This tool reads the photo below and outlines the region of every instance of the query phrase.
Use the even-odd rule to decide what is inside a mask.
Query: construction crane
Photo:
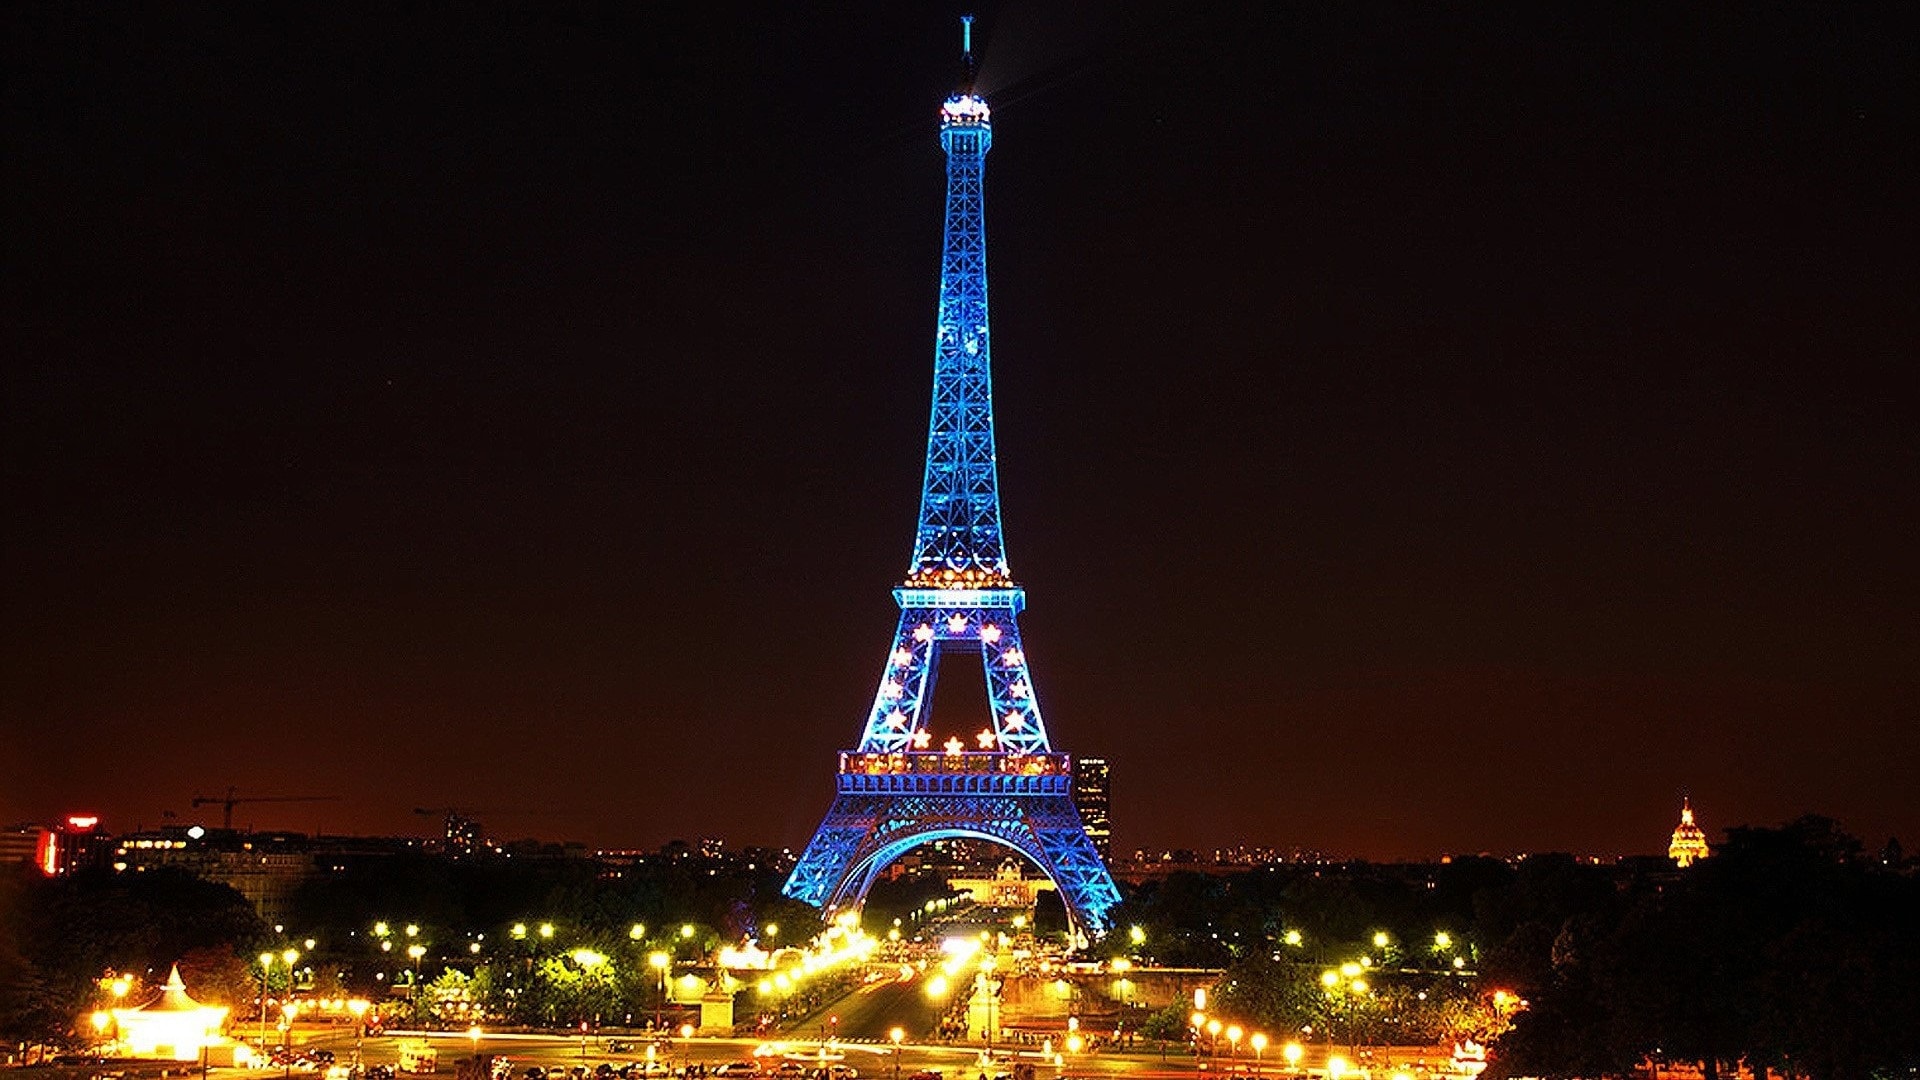
[[[237,796],[236,788],[229,786],[224,796],[213,796],[197,795],[191,798],[191,806],[197,809],[204,805],[219,805],[223,807],[223,829],[231,830],[234,806],[241,803],[338,801],[341,796],[333,795],[307,796]]]

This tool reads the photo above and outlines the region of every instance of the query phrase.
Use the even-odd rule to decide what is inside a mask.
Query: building
[[[1110,769],[1107,759],[1082,757],[1072,762],[1072,799],[1079,813],[1086,833],[1103,862],[1111,865]]]
[[[16,825],[0,830],[0,865],[12,865],[28,860],[45,876],[59,876],[105,862],[112,851],[113,839],[100,828],[100,819],[93,815],[72,815],[55,825]]]
[[[114,870],[124,873],[141,873],[162,867],[180,867],[202,879],[227,885],[245,897],[268,926],[286,922],[293,895],[318,870],[318,861],[305,836],[279,833],[241,833],[229,830],[207,830],[197,825],[187,828],[171,827],[123,836],[115,853]]]
[[[947,882],[953,890],[970,894],[974,903],[984,907],[1008,909],[1032,909],[1035,905],[1038,891],[1056,891],[1055,883],[1045,878],[1028,878],[1019,859],[1007,858],[990,876],[979,878],[953,878]]]
[[[1711,852],[1704,832],[1696,823],[1689,799],[1683,797],[1680,822],[1672,834],[1668,855],[1681,868],[1689,867],[1694,861],[1708,856]]]

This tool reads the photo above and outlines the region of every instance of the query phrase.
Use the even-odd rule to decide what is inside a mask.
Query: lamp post
[[[423,945],[414,944],[407,947],[407,955],[413,963],[412,991],[413,1019],[416,1024],[421,1023],[423,1017],[421,987],[420,983],[421,977],[420,961],[426,951]]]
[[[904,1032],[903,1028],[896,1026],[890,1030],[889,1036],[893,1046],[893,1080],[899,1080],[900,1070],[900,1056]]]
[[[1303,1049],[1298,1042],[1289,1042],[1283,1047],[1282,1055],[1287,1064],[1290,1076],[1296,1071],[1303,1054]]]
[[[656,1031],[662,1028],[662,1013],[667,990],[667,973],[671,965],[671,957],[664,950],[649,954],[648,963],[657,972],[659,993],[656,998],[654,1025]]]
[[[369,1002],[364,999],[355,998],[348,1001],[347,1007],[355,1021],[355,1030],[356,1038],[354,1052],[354,1064],[359,1065],[364,1035],[364,1018],[370,1006]]]
[[[270,970],[275,956],[270,952],[262,952],[258,957],[261,967],[261,984],[259,1000],[259,1020],[260,1024],[259,1045],[262,1054],[266,1055],[266,999]]]
[[[283,1053],[283,1077],[290,1078],[291,1062],[292,1058],[291,1051],[292,1027],[297,1008],[291,1000],[282,1004],[282,1014],[284,1018]]]
[[[1232,1025],[1225,1030],[1230,1046],[1230,1059],[1229,1072],[1237,1071],[1237,1049],[1239,1041],[1243,1035],[1243,1030],[1237,1025]]]
[[[1268,1043],[1268,1037],[1263,1033],[1255,1032],[1250,1039],[1250,1045],[1255,1053],[1256,1063],[1254,1074],[1257,1079],[1260,1075],[1262,1054]]]

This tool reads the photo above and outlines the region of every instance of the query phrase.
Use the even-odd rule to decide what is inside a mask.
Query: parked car
[[[711,1069],[711,1075],[719,1077],[744,1077],[757,1075],[760,1071],[758,1063],[748,1060],[741,1060],[721,1064]]]
[[[394,1080],[394,1070],[392,1066],[383,1064],[368,1066],[365,1071],[365,1080]]]

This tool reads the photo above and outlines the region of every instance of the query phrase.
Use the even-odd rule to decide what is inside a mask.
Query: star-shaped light
[[[901,730],[906,726],[908,719],[905,713],[895,709],[887,718],[886,721],[887,726],[895,730]]]
[[[904,694],[904,687],[897,680],[888,680],[882,687],[882,696],[889,700],[897,700]]]
[[[975,737],[982,750],[991,750],[994,746],[996,742],[996,737],[994,732],[990,729],[984,729]]]
[[[891,660],[894,666],[904,667],[911,663],[913,656],[911,651],[905,648],[901,648],[894,651],[891,655]]]
[[[1009,692],[1014,699],[1026,699],[1030,694],[1030,687],[1023,681],[1016,681],[1010,685]]]
[[[924,730],[920,730],[913,733],[912,739],[915,749],[924,749],[928,747],[931,737],[930,732]]]
[[[1010,730],[1019,730],[1024,727],[1024,719],[1018,711],[1009,711],[1003,719],[1004,725]]]
[[[950,616],[947,621],[947,625],[950,633],[958,634],[964,630],[967,624],[967,618],[963,615],[957,613]]]
[[[1024,657],[1023,653],[1020,649],[1014,648],[1005,651],[1002,656],[1002,661],[1006,666],[1013,667],[1017,667],[1024,663]]]
[[[934,630],[930,625],[922,624],[914,630],[913,636],[916,641],[925,642],[932,640],[934,634]]]
[[[1000,639],[1002,632],[995,624],[984,624],[980,631],[980,637],[982,641],[990,645],[995,643]]]
[[[958,737],[950,737],[944,744],[945,751],[949,754],[958,754],[962,752],[964,745]]]

